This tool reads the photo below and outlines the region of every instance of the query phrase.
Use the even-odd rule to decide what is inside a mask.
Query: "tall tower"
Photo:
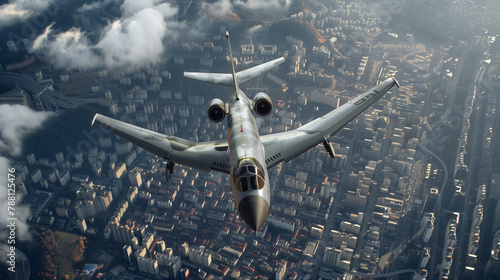
[[[6,43],[9,50],[9,52],[13,53],[17,53],[18,50],[17,49],[16,45],[14,41],[7,41]]]
[[[131,263],[132,259],[132,249],[130,245],[125,245],[123,248],[123,250],[124,256],[127,262]]]

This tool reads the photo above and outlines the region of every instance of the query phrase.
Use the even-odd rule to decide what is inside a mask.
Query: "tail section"
[[[233,85],[233,89],[236,99],[239,99],[238,96],[239,89],[238,80],[237,80],[235,71],[233,58],[232,55],[231,46],[229,37],[229,33],[230,32],[226,31],[226,37],[228,41],[229,55],[231,68],[232,74]]]

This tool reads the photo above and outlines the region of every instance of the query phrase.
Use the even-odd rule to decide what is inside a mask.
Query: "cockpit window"
[[[264,188],[265,182],[263,178],[259,176],[258,179],[258,186],[259,190],[263,188]]]
[[[239,168],[233,174],[233,181],[235,185],[236,190],[244,192],[250,190],[258,190],[263,189],[265,185],[264,174],[262,168],[258,162],[251,158],[246,158],[240,161]]]
[[[243,175],[246,171],[248,169],[244,166],[240,168],[238,172],[237,177],[239,177]]]
[[[243,193],[244,192],[248,190],[248,185],[247,178],[243,177],[238,180],[241,181],[242,189]]]
[[[253,174],[256,174],[255,170],[255,166],[249,166],[247,167],[249,172]]]
[[[254,190],[257,190],[258,189],[256,180],[256,176],[255,175],[250,177],[249,176],[251,188]]]

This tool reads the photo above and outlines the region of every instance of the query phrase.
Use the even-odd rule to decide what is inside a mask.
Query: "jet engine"
[[[208,118],[213,122],[221,122],[225,117],[226,112],[225,111],[225,106],[224,102],[220,99],[217,99],[217,98],[210,101],[207,112]]]
[[[270,114],[273,108],[273,105],[271,99],[266,93],[261,92],[257,94],[256,94],[253,100],[254,104],[254,110],[258,116],[266,116]]]

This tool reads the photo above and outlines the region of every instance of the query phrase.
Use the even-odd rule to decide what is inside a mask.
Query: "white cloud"
[[[239,7],[243,9],[245,9],[257,11],[281,11],[286,7],[281,0],[235,0],[233,3],[234,5]]]
[[[9,0],[9,3],[7,4],[0,5],[0,28],[1,28],[17,23],[26,19],[31,16],[39,14],[49,7],[53,3],[57,0]]]
[[[22,148],[22,138],[36,129],[50,116],[50,113],[42,112],[36,112],[25,106],[1,104],[0,107],[0,154],[4,155],[7,154],[11,156],[17,156],[21,154]]]
[[[224,18],[227,14],[232,12],[233,8],[233,6],[229,0],[221,0],[216,2],[210,3],[203,3],[203,6],[202,6],[204,10],[209,16],[217,18]]]
[[[72,28],[66,32],[58,34],[51,38],[53,33],[52,29],[53,23],[46,28],[43,34],[38,37],[34,42],[33,46],[35,49],[46,48],[49,55],[53,56],[56,67],[63,68],[94,68],[103,64],[99,56],[94,52],[94,48],[90,43],[87,37],[78,28]]]
[[[219,0],[214,2],[204,2],[202,5],[202,10],[204,14],[200,15],[199,21],[203,26],[207,21],[224,21],[239,20],[239,16],[235,13],[239,10],[255,12],[261,12],[279,14],[283,14],[287,12],[289,5],[280,0]]]
[[[214,21],[239,20],[238,16],[234,13],[234,9],[248,10],[256,12],[263,11],[275,13],[284,13],[288,8],[279,0],[264,1],[260,0],[221,0],[209,3],[203,1],[200,15],[192,22],[188,20],[180,23],[175,20],[179,8],[172,3],[168,3],[164,0],[122,0],[121,9],[121,18],[111,22],[101,31],[100,38],[97,42],[92,42],[84,31],[76,28],[72,28],[64,32],[59,32],[50,25],[34,42],[35,50],[42,51],[53,58],[56,67],[71,69],[89,69],[104,66],[109,68],[139,66],[155,60],[162,55],[169,40],[174,41],[182,35],[185,40],[201,35]],[[102,0],[83,5],[79,11],[91,11],[120,0]]]
[[[110,4],[114,2],[120,1],[118,0],[103,0],[101,1],[96,1],[89,3],[83,3],[85,4],[76,11],[81,12],[90,12],[92,11],[101,9]]]
[[[100,49],[102,52],[106,66],[111,67],[127,65],[136,65],[151,61],[157,58],[163,51],[163,39],[167,30],[167,26],[162,14],[158,11],[149,7],[138,12],[132,17],[125,20],[120,20],[116,21],[104,31],[104,36],[96,47]]]
[[[25,136],[40,128],[42,125],[53,113],[43,112],[37,112],[33,111],[26,106],[1,104],[0,107],[0,205],[7,207],[8,197],[7,185],[8,179],[7,169],[12,167],[10,158],[21,155],[22,151],[22,141]],[[28,232],[28,228],[26,221],[30,215],[29,208],[16,204],[15,208],[16,226],[16,241],[25,241],[31,238]],[[7,246],[4,243],[7,239],[10,229],[5,226],[0,228],[0,239],[2,242],[0,245],[0,258],[5,258]],[[0,223],[6,226],[8,217],[7,208],[0,212]],[[20,201],[21,198],[18,192],[16,201]]]
[[[99,42],[93,45],[84,32],[76,28],[72,28],[65,32],[56,34],[51,25],[34,41],[34,48],[45,52],[54,58],[56,66],[62,68],[78,68],[82,69],[95,68],[104,65],[109,68],[124,66],[124,67],[139,65],[155,60],[161,55],[164,49],[163,40],[167,38],[177,38],[180,25],[170,19],[177,13],[178,8],[169,4],[154,0],[138,1],[125,0],[121,7],[123,14],[122,18],[109,23],[103,30]]]

